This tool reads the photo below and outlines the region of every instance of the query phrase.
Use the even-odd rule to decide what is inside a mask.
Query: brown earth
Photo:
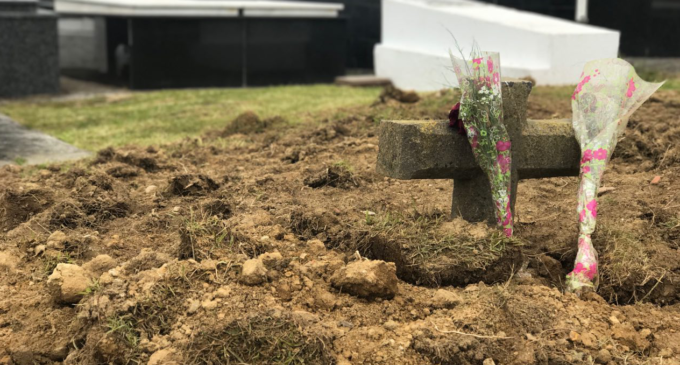
[[[444,118],[457,96],[445,91],[405,105],[387,98],[369,107],[339,111],[337,119],[286,129],[284,122],[255,123],[256,128],[240,128],[225,121],[225,130],[166,146],[105,149],[90,161],[38,170],[7,165],[0,173],[0,364],[508,364],[680,364],[680,167],[680,94],[667,90],[658,93],[633,116],[625,138],[619,143],[601,191],[599,223],[594,242],[600,254],[602,275],[598,291],[578,296],[562,292],[563,279],[574,263],[577,229],[575,212],[577,177],[534,180],[520,182],[514,240],[501,239],[491,227],[447,219],[452,187],[451,181],[398,181],[375,174],[377,146],[376,121],[386,118]],[[530,118],[569,117],[569,101],[543,93],[530,99]],[[364,260],[376,257],[391,258],[397,266]],[[90,279],[82,291],[83,276]]]

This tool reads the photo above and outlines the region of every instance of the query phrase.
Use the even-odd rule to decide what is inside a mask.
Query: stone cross
[[[454,179],[454,185],[451,215],[473,222],[485,221],[496,224],[489,181],[476,162],[467,138],[448,126],[448,121],[415,120],[411,121],[383,121],[380,126],[377,171],[386,176],[399,179]],[[504,121],[512,142],[512,189],[511,206],[514,212],[518,179],[566,176],[579,176],[580,149],[569,120],[526,120],[527,101],[532,85],[529,81],[503,81],[502,86]]]

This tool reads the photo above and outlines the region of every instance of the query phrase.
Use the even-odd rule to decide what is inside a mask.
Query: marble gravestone
[[[0,98],[18,97],[37,94],[50,94],[59,92],[59,66],[57,34],[57,15],[53,12],[37,8],[38,2],[34,0],[0,0]]]

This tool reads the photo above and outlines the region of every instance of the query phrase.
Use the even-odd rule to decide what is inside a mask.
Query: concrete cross
[[[451,217],[459,216],[471,222],[487,221],[495,225],[494,210],[489,181],[476,162],[467,138],[448,126],[448,121],[416,120],[412,121],[383,121],[380,126],[377,171],[386,176],[399,179],[454,179],[454,185]],[[569,120],[526,120],[527,101],[532,85],[527,81],[502,81],[502,86],[504,121],[512,142],[512,164],[513,190],[511,205],[514,212],[518,179],[565,176],[579,176],[580,149]]]

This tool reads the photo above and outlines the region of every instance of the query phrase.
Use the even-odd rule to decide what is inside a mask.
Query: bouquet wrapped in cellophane
[[[585,66],[579,82],[572,96],[573,126],[576,138],[580,145],[582,154],[578,200],[579,229],[578,248],[574,269],[567,277],[567,290],[577,291],[585,287],[595,287],[598,275],[597,253],[592,244],[591,235],[595,230],[597,214],[597,193],[603,173],[619,138],[625,129],[630,115],[664,83],[647,83],[637,75],[632,65],[621,59],[603,59],[589,62]]]
[[[507,130],[503,122],[503,114],[500,76],[500,58],[498,53],[473,51],[469,59],[459,58],[451,55],[451,59],[459,84],[462,94],[460,103],[459,116],[463,123],[462,127],[468,138],[477,162],[487,176],[491,186],[491,191],[494,202],[497,222],[507,237],[513,236],[513,220],[511,208],[511,144]]]

